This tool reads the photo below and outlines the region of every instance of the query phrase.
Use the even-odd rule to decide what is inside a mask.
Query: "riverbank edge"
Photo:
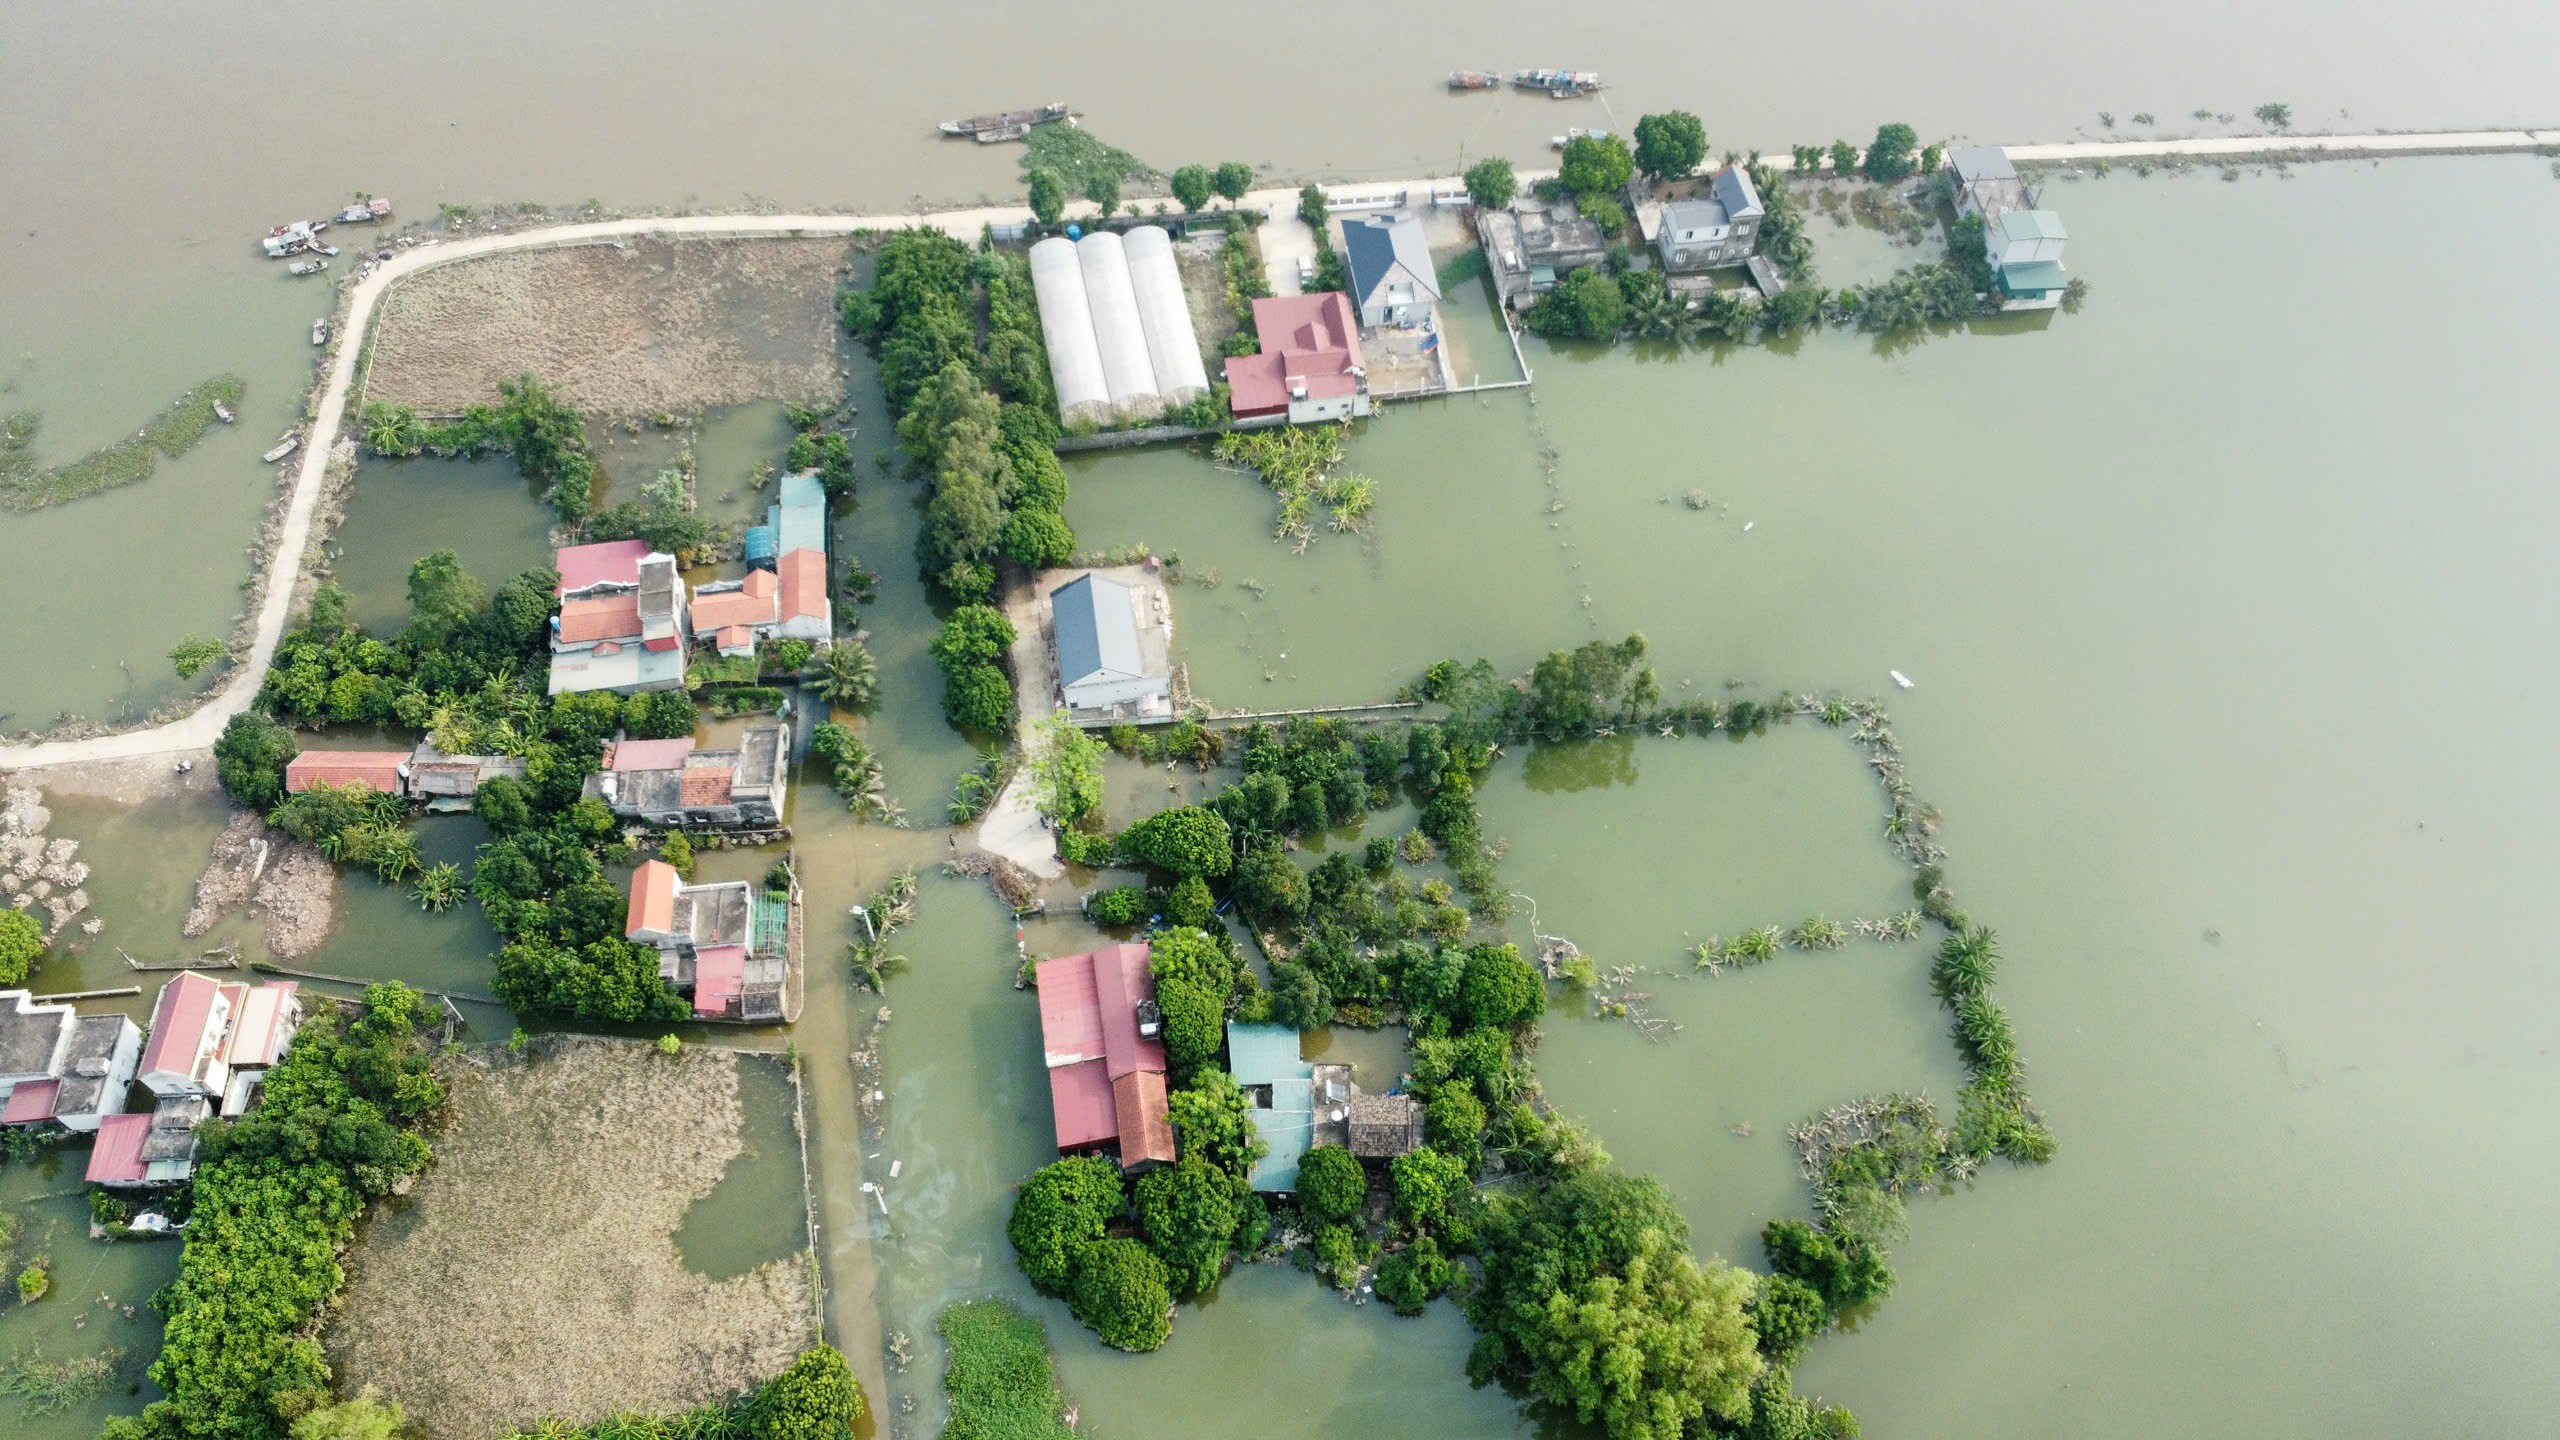
[[[791,214],[638,215],[485,234],[457,240],[428,239],[379,264],[343,291],[328,365],[305,412],[311,422],[289,490],[281,495],[281,522],[251,583],[257,597],[248,653],[221,686],[180,717],[101,734],[76,724],[80,738],[45,738],[0,745],[0,771],[30,770],[91,761],[141,759],[207,751],[229,719],[252,706],[306,575],[321,501],[383,299],[402,278],[444,264],[518,251],[612,243],[627,238],[820,238],[932,226],[968,241],[991,225],[1029,219],[1027,205],[1011,204],[881,215],[810,212]],[[2175,140],[2082,141],[2008,146],[2012,159],[2035,165],[2177,157],[2231,161],[2344,159],[2463,154],[2532,153],[2560,148],[2560,128],[2220,137]],[[1293,187],[1249,192],[1240,206],[1285,211],[1296,203]],[[1429,179],[1357,182],[1362,188],[1462,189],[1456,176]],[[1071,215],[1092,215],[1092,202],[1076,202]],[[1552,172],[1522,172],[1525,182]]]

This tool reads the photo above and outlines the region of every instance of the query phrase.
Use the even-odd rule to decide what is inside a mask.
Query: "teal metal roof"
[[[1241,1086],[1267,1085],[1281,1080],[1310,1081],[1313,1075],[1312,1065],[1300,1058],[1300,1037],[1297,1031],[1280,1025],[1233,1023],[1228,1026],[1230,1072]]]
[[[2042,210],[2009,210],[2000,216],[2000,227],[2005,237],[2011,240],[2067,239],[2067,231],[2058,213]]]
[[[1254,1107],[1246,1110],[1268,1152],[1254,1163],[1248,1179],[1252,1189],[1264,1192],[1295,1192],[1299,1168],[1312,1143],[1313,1119],[1313,1083],[1306,1079],[1271,1080],[1272,1104],[1269,1109]]]
[[[2000,277],[2001,288],[2009,294],[2040,293],[2064,288],[2068,282],[2067,273],[2061,263],[2053,261],[2031,261],[2001,266]]]

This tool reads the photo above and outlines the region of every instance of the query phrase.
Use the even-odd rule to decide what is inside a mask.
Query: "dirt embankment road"
[[[928,225],[971,240],[987,225],[1025,221],[1025,208],[1009,204],[915,215],[722,215],[645,218],[572,224],[416,246],[371,271],[351,290],[343,331],[295,478],[282,530],[267,573],[250,655],[200,709],[181,719],[155,727],[80,740],[0,746],[0,770],[166,755],[209,747],[230,717],[247,709],[254,698],[289,616],[295,581],[301,572],[333,442],[343,428],[357,362],[386,293],[404,277],[457,261],[510,252],[601,243],[640,237],[833,237]],[[2012,156],[2035,163],[2175,155],[2236,160],[2254,157],[2525,152],[2560,142],[2560,130],[2531,130],[2256,136],[2014,145]],[[1452,189],[1461,183],[1451,176],[1432,179],[1360,182],[1359,191]],[[1254,191],[1241,203],[1254,209],[1295,212],[1296,189]],[[1069,215],[1088,218],[1095,207],[1077,201]],[[1521,172],[1523,184],[1548,172]]]

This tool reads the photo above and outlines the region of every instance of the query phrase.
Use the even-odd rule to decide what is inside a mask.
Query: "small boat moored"
[[[311,330],[311,342],[315,347],[326,345],[331,325],[327,318],[314,320]]]
[[[1888,670],[1889,676],[1899,688],[1907,690],[1913,688],[1914,682],[1898,670]]]
[[[998,136],[999,139],[1020,138],[1031,126],[1068,119],[1071,111],[1066,103],[1058,102],[1031,109],[976,116],[963,120],[943,122],[938,128],[943,135],[953,137],[969,136],[984,139],[982,132],[1011,130],[1020,126],[1019,134]]]
[[[989,144],[1021,140],[1027,137],[1032,128],[1030,123],[1017,123],[992,129],[984,129],[974,132],[973,137],[978,144]]]
[[[337,214],[335,220],[339,223],[379,223],[387,219],[393,209],[389,200],[377,197],[367,197],[356,202]]]
[[[1503,83],[1504,73],[1497,69],[1483,70],[1454,70],[1448,73],[1447,86],[1454,91],[1471,91],[1497,88]]]
[[[284,459],[299,447],[301,438],[298,432],[288,432],[278,444],[263,453],[262,460],[267,463],[274,463]]]
[[[316,245],[319,226],[312,221],[296,221],[274,227],[262,241],[264,252],[269,258],[280,258],[297,253]]]
[[[235,423],[236,416],[224,402],[216,400],[213,405],[214,414],[219,421],[225,424]]]
[[[306,261],[298,261],[289,266],[289,274],[296,277],[306,277],[316,275],[327,270],[330,262],[325,259]]]
[[[1572,140],[1582,138],[1606,139],[1613,133],[1604,129],[1587,129],[1575,127],[1558,136],[1551,137],[1551,148],[1560,151],[1566,148]]]

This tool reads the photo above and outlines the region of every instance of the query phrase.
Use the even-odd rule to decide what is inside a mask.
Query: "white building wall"
[[[1053,236],[1030,247],[1029,258],[1041,323],[1062,420],[1103,422],[1112,418],[1112,402],[1105,378],[1076,244]]]
[[[1089,710],[1138,701],[1146,696],[1166,690],[1169,684],[1169,676],[1128,678],[1104,678],[1062,688],[1063,697],[1072,710]]]
[[[1112,405],[1124,415],[1141,419],[1161,414],[1163,406],[1138,309],[1122,237],[1110,232],[1096,232],[1076,242],[1104,378]]]
[[[1209,390],[1209,383],[1170,238],[1160,226],[1136,226],[1124,236],[1124,250],[1157,389],[1168,405],[1184,404]]]

